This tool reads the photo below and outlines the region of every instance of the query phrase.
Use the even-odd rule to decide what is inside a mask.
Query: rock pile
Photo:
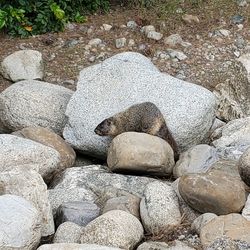
[[[38,78],[35,69],[26,70],[27,75],[11,70],[6,73],[15,83],[0,94],[0,206],[0,249],[35,249],[45,237],[54,235],[52,242],[40,246],[39,250],[74,249],[104,250],[119,249],[194,249],[194,237],[200,236],[200,244],[206,249],[219,244],[250,246],[249,229],[249,203],[246,193],[249,189],[249,177],[250,117],[235,119],[225,124],[214,119],[217,111],[216,99],[213,93],[201,87],[161,73],[147,58],[140,54],[128,52],[116,55],[101,63],[82,70],[80,76],[76,92],[41,81],[33,80]],[[175,163],[172,149],[168,143],[159,137],[137,132],[126,132],[112,139],[98,136],[94,132],[94,128],[104,119],[132,105],[146,101],[154,102],[162,112],[181,152],[179,160]],[[107,159],[107,164],[93,164],[78,157],[81,153],[102,159]],[[21,54],[21,59],[16,61],[18,69],[24,67],[23,61],[32,61],[30,52]],[[148,26],[143,31],[149,38],[158,39],[159,34]],[[169,242],[151,241],[156,236],[171,237]],[[185,47],[185,43],[180,38],[170,38],[166,42],[171,43],[175,39]],[[183,225],[188,222],[193,222],[191,227],[193,232]],[[6,71],[7,66],[2,62],[2,72]],[[104,25],[103,30],[108,30],[112,27]],[[90,45],[102,43],[96,40]],[[150,237],[143,241],[145,234]],[[127,26],[133,28],[133,22]],[[74,165],[77,157],[78,163]],[[176,181],[171,180],[172,175]]]

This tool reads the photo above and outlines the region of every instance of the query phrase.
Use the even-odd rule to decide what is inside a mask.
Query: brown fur
[[[106,119],[99,124],[95,129],[95,133],[102,136],[115,136],[124,132],[133,131],[138,132],[142,132],[157,136],[165,140],[169,143],[172,148],[174,152],[175,160],[177,160],[179,156],[178,151],[177,145],[172,135],[167,126],[164,118],[160,111],[154,103],[148,102],[138,104],[134,105],[127,109],[122,112],[118,113],[113,116]]]

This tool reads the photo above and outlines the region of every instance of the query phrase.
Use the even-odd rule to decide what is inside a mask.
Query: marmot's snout
[[[109,135],[110,131],[110,126],[111,124],[109,120],[107,119],[106,119],[100,123],[95,129],[94,132],[97,134],[101,136]]]

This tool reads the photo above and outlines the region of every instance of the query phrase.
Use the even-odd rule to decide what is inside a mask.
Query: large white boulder
[[[8,79],[14,82],[20,81],[21,80],[42,79],[44,75],[44,66],[43,62],[42,55],[39,51],[33,50],[21,50],[13,53],[5,58],[1,64],[0,70],[3,76]]]
[[[29,202],[23,198],[15,195],[0,195],[0,249],[4,250],[19,249],[31,250],[36,248],[38,245],[41,237],[41,233],[40,231],[41,227],[39,214],[35,207]]]
[[[76,148],[87,154],[94,154],[101,157],[105,156],[110,139],[101,137],[94,133],[95,127],[104,119],[129,107],[134,104],[147,101],[152,102],[161,110],[172,133],[178,144],[182,150],[200,142],[207,133],[215,117],[216,105],[216,101],[214,95],[206,89],[200,86],[177,79],[169,75],[161,73],[152,63],[149,59],[139,53],[129,52],[125,52],[112,57],[99,64],[83,69],[80,74],[77,90],[73,95],[67,107],[66,114],[68,120],[63,133],[65,139]]]
[[[3,125],[11,131],[16,131],[29,126],[38,126],[50,128],[56,133],[61,134],[66,121],[65,112],[67,104],[73,93],[74,92],[61,86],[34,80],[26,80],[15,83],[0,93],[0,119]]]

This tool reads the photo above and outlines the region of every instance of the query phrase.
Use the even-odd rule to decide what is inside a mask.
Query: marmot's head
[[[94,132],[99,135],[102,136],[112,135],[113,136],[117,135],[117,127],[116,127],[114,119],[112,117],[107,119],[106,119],[103,121],[95,128]]]

